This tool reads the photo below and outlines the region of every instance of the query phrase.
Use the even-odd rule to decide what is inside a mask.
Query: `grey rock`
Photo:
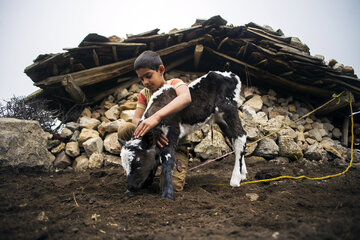
[[[47,137],[45,133],[41,128],[39,123],[36,121],[22,120],[11,118],[0,118],[0,166],[3,167],[7,166],[16,167],[38,167],[46,169],[49,169],[55,157],[47,150]]]
[[[65,151],[61,151],[57,156],[53,164],[55,168],[61,169],[65,169],[66,168],[72,164],[71,160],[65,153]]]
[[[339,128],[334,128],[332,132],[332,136],[337,139],[341,139],[340,138],[342,135],[342,133]]]
[[[98,119],[86,117],[81,117],[80,120],[80,126],[81,128],[94,129],[101,123]]]
[[[104,140],[104,147],[107,152],[114,154],[119,155],[121,151],[121,146],[118,140],[118,136],[117,132],[107,134]]]
[[[67,123],[66,124],[66,128],[67,128],[73,131],[77,130],[79,128],[79,124],[74,122],[69,122]]]
[[[223,136],[219,131],[215,130],[213,130],[213,138],[211,138],[211,134],[210,133],[196,146],[194,150],[196,154],[204,159],[210,159],[218,157],[226,153],[230,152],[230,149],[228,145],[227,145]]]
[[[279,155],[285,157],[289,158],[293,160],[298,160],[302,158],[303,156],[302,149],[296,144],[292,138],[288,137],[281,136],[279,139],[278,143],[279,145]]]
[[[94,152],[96,153],[94,153],[90,156],[88,164],[88,168],[101,168],[103,164],[104,160],[104,156],[100,153]]]
[[[255,110],[255,112],[256,112],[262,109],[263,103],[263,102],[260,95],[255,95],[243,104],[245,105],[243,106],[249,106]]]
[[[75,171],[81,171],[85,170],[88,166],[89,162],[89,160],[85,155],[81,155],[77,157],[76,157],[73,163],[72,167],[73,167]]]
[[[73,134],[70,139],[69,141],[72,142],[77,142],[80,134],[80,131],[79,130],[75,130],[73,133]]]
[[[83,128],[80,133],[80,134],[78,138],[79,146],[82,147],[84,142],[91,138],[98,137],[99,137],[99,133],[95,130],[91,129]]]
[[[311,160],[315,161],[319,161],[323,159],[325,155],[325,153],[323,147],[319,144],[312,144],[314,145],[310,145],[308,149],[306,150],[304,154],[305,158]]]
[[[91,156],[94,153],[102,153],[103,151],[103,140],[99,137],[94,137],[89,139],[83,143],[83,146],[87,155],[87,156]]]
[[[317,129],[313,129],[308,132],[309,133],[309,137],[310,137],[320,142],[322,139],[322,133],[319,129],[315,128]]]
[[[266,139],[261,140],[258,145],[254,153],[254,155],[259,156],[270,159],[275,157],[278,156],[279,152],[279,147],[273,139],[269,138],[264,138]]]
[[[78,142],[68,142],[66,145],[65,149],[65,153],[69,156],[74,158],[79,156],[80,154],[80,150]]]

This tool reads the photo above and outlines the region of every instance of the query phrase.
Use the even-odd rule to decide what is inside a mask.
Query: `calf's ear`
[[[124,146],[126,142],[125,140],[118,138],[118,140],[122,147],[123,146]]]
[[[149,149],[154,145],[155,145],[154,137],[153,132],[151,129],[149,132],[145,134],[142,138],[143,142],[144,145],[143,145],[145,149]]]

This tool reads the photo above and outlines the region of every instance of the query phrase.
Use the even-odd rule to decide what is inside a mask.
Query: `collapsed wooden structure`
[[[232,71],[239,75],[245,84],[260,85],[285,91],[298,96],[300,95],[315,101],[322,101],[343,90],[352,92],[357,100],[360,96],[360,81],[351,67],[344,67],[332,60],[325,64],[323,57],[310,55],[309,48],[296,37],[285,37],[281,30],[275,31],[268,27],[264,27],[251,23],[241,26],[226,25],[227,21],[217,15],[207,20],[199,20],[190,28],[158,34],[159,28],[141,34],[129,36],[122,40],[116,37],[107,38],[96,34],[90,34],[75,48],[65,48],[63,53],[39,55],[32,65],[26,67],[25,72],[41,90],[35,96],[50,99],[60,104],[65,110],[76,104],[93,104],[103,99],[114,92],[119,88],[127,87],[138,81],[133,70],[133,63],[136,57],[142,52],[149,49],[158,52],[165,64],[166,70],[178,68],[188,71],[197,71],[206,72],[210,70]],[[332,106],[336,109],[343,106]]]

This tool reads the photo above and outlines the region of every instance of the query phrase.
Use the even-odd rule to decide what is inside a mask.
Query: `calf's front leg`
[[[168,148],[163,150],[160,157],[161,157],[162,167],[162,173],[164,180],[163,179],[162,193],[161,197],[164,198],[168,198],[174,200],[173,192],[172,173],[175,161],[174,151],[172,151]]]

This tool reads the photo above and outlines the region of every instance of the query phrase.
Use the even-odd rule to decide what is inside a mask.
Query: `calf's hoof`
[[[161,197],[163,198],[167,198],[173,200],[175,200],[173,194],[174,193],[164,193],[166,192],[162,193]]]
[[[131,196],[135,195],[135,192],[128,190],[126,190],[125,195],[127,196]]]

